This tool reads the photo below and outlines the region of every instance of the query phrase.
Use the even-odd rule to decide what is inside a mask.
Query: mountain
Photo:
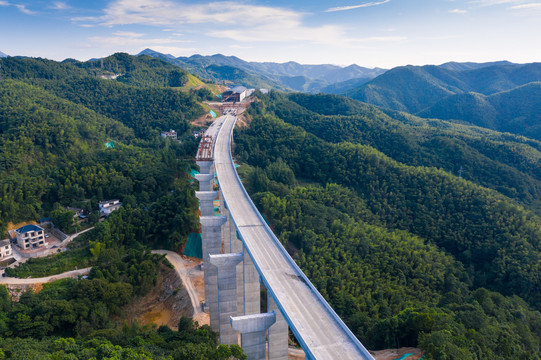
[[[0,58],[7,57],[8,55],[0,51]]]
[[[220,54],[208,56],[196,55],[174,58],[170,55],[165,55],[150,49],[146,49],[137,55],[147,55],[159,58],[184,69],[205,79],[217,82],[230,82],[250,87],[259,87],[310,92],[318,92],[331,84],[358,78],[371,79],[386,71],[380,68],[370,69],[354,65],[343,67],[328,64],[316,65],[305,65],[294,62],[279,63],[269,62],[248,62],[234,56],[227,56]]]
[[[423,117],[459,121],[496,130],[520,134],[534,139],[541,140],[541,82],[533,82],[507,91],[498,93],[488,96],[476,93],[467,93],[450,96],[438,102],[428,109],[417,114]]]
[[[499,92],[507,91],[530,82],[541,81],[541,63],[524,64],[524,65],[503,63],[489,66],[483,66],[470,70],[451,70],[447,68],[451,66],[405,66],[392,69],[365,84],[348,92],[348,96],[375,105],[391,109],[415,113],[421,112],[447,97],[461,93],[474,92],[489,95]]]
[[[441,359],[443,350],[449,359],[501,359],[539,357],[541,306],[540,286],[541,252],[540,212],[531,201],[539,203],[541,187],[541,142],[510,134],[439,120],[423,119],[395,111],[386,113],[373,106],[340,96],[274,93],[259,96],[261,101],[249,109],[251,124],[235,134],[236,153],[248,192],[290,254],[359,339],[371,350],[418,345],[428,358]],[[515,345],[504,349],[499,345],[502,336]]]
[[[320,92],[326,94],[345,94],[352,89],[358,88],[360,86],[368,82],[373,78],[370,77],[366,78],[360,77],[362,78],[357,78],[344,81],[328,85],[320,89]]]
[[[504,65],[516,65],[508,61],[496,61],[494,62],[479,63],[471,62],[449,62],[439,65],[439,67],[444,68],[448,70],[460,71],[469,70],[473,70],[482,68],[486,67]]]

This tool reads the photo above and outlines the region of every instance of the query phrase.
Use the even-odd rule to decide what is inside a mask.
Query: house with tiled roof
[[[39,226],[30,224],[31,225],[26,225],[16,230],[17,237],[17,244],[23,249],[28,249],[41,247],[45,245],[45,238],[44,229]]]

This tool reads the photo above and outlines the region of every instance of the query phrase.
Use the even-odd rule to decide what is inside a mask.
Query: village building
[[[13,256],[13,254],[10,240],[8,239],[0,241],[0,260],[2,260]]]
[[[112,212],[119,209],[122,205],[121,201],[114,199],[116,200],[111,200],[107,201],[99,202],[99,208],[100,216],[109,216],[111,212]]]
[[[174,140],[177,140],[177,132],[175,130],[171,129],[169,130],[171,131],[163,131],[161,132],[161,136],[165,138],[169,138],[168,137]]]
[[[31,225],[26,225],[16,230],[16,237],[18,246],[23,249],[39,248],[45,245],[45,238],[44,229],[40,226],[29,224]]]
[[[222,94],[222,102],[241,102],[247,95],[247,90],[245,87],[241,86],[237,86],[223,93]]]

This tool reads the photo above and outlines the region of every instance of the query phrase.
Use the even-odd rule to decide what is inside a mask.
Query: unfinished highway
[[[217,133],[214,142],[214,163],[219,184],[226,206],[230,212],[239,234],[263,281],[309,359],[374,359],[347,327],[298,267],[269,228],[246,192],[237,174],[233,161],[231,151],[232,133],[237,117],[233,115],[225,115],[215,121]]]

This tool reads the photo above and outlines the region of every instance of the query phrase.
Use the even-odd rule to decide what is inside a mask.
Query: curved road
[[[186,269],[186,265],[187,261],[181,257],[178,253],[172,251],[166,250],[154,250],[151,252],[157,254],[166,255],[167,260],[173,265],[177,273],[181,279],[183,285],[186,289],[189,295],[192,304],[194,317],[198,314],[202,312],[200,304],[199,298],[190,278]]]
[[[237,119],[232,115],[225,115],[214,146],[214,162],[218,179],[223,196],[244,244],[265,284],[309,358],[314,359],[374,359],[345,325],[306,277],[285,250],[256,209],[237,175],[231,155],[231,140],[233,128]]]

